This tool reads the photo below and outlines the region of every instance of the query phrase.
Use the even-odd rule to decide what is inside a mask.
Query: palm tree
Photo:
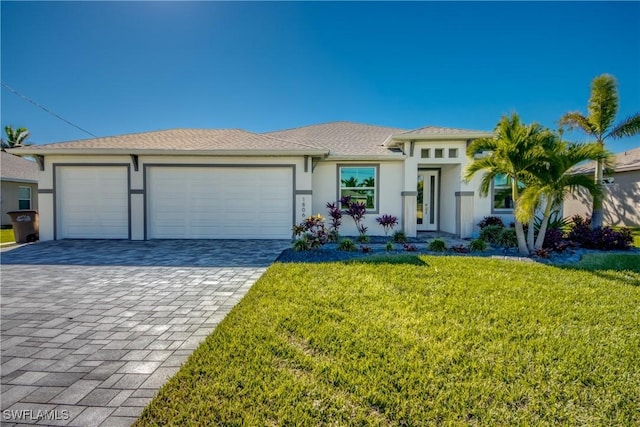
[[[561,132],[559,136],[554,135],[554,141],[552,145],[547,147],[547,161],[542,163],[537,167],[533,169],[534,180],[528,184],[521,194],[515,213],[522,221],[530,223],[530,230],[531,238],[528,242],[529,249],[540,249],[543,245],[549,219],[554,208],[560,206],[566,194],[573,191],[578,187],[586,188],[593,196],[598,196],[600,189],[593,180],[585,175],[570,173],[571,169],[576,165],[585,161],[596,161],[606,158],[609,154],[596,142],[585,144],[563,142]],[[535,217],[535,213],[542,203],[544,203],[544,212],[537,238],[533,243],[533,227],[532,222]]]
[[[3,138],[1,145],[3,151],[8,148],[18,148],[30,144],[25,141],[30,137],[30,132],[25,128],[19,128],[14,130],[12,126],[9,125],[5,127],[6,140]]]
[[[518,206],[521,188],[534,180],[533,170],[548,159],[545,148],[545,138],[549,140],[549,132],[537,124],[526,125],[522,124],[518,115],[514,113],[510,116],[503,116],[495,130],[495,137],[474,140],[467,148],[467,155],[474,159],[467,167],[465,179],[469,180],[478,172],[483,171],[480,188],[480,194],[484,196],[489,194],[493,180],[500,176],[506,176],[511,184],[511,195],[514,205]],[[525,239],[523,222],[516,215],[515,228],[519,252],[523,255],[529,255],[530,251]],[[482,156],[475,156],[480,153],[489,153]]]
[[[350,188],[357,187],[359,186],[357,178],[352,176],[346,179],[343,179],[341,180],[343,187],[348,187]]]
[[[603,150],[605,147],[605,140],[609,138],[616,139],[628,136],[633,136],[640,133],[640,113],[635,114],[614,125],[614,121],[619,107],[619,100],[616,80],[612,75],[604,74],[594,78],[591,84],[591,91],[588,106],[588,115],[585,116],[578,112],[570,112],[564,115],[560,121],[561,126],[566,126],[570,129],[578,128],[595,139]],[[592,228],[603,227],[603,202],[604,194],[601,187],[593,199],[591,224]],[[595,182],[597,186],[602,187],[603,173],[603,159],[596,161],[595,176]]]

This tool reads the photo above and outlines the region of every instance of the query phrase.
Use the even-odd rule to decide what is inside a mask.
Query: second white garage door
[[[225,238],[286,239],[291,237],[293,216],[293,169],[286,167],[175,167],[149,166],[147,174],[148,238],[165,239],[220,239]]]

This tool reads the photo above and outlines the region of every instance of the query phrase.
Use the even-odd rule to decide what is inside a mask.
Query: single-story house
[[[640,227],[640,146],[615,155],[613,169],[605,173],[604,184],[605,194],[603,207],[604,211],[604,225]],[[581,190],[565,198],[563,209],[563,216],[570,217],[577,214],[586,217],[591,215],[592,205],[592,199],[588,192]],[[591,162],[575,168],[574,173],[593,175],[595,171],[595,163]]]
[[[1,227],[9,227],[12,223],[6,212],[22,210],[38,210],[38,167],[35,162],[23,158],[3,151],[0,151],[0,191]]]
[[[367,204],[366,224],[369,235],[383,235],[383,229],[375,221],[376,216],[388,214],[398,217],[400,224],[396,229],[414,237],[419,231],[442,231],[466,238],[477,232],[477,223],[486,215],[501,215],[511,222],[512,210],[497,181],[490,197],[481,197],[478,191],[481,173],[468,183],[463,178],[467,163],[466,148],[473,139],[494,136],[489,132],[428,126],[411,130],[344,122],[332,122],[259,134],[237,129],[173,129],[25,147],[11,151],[17,154],[34,156],[39,165],[40,240],[75,238],[153,239],[292,238],[292,225],[313,214],[327,215],[326,204],[348,195]],[[351,219],[345,216],[340,234],[356,235],[357,231]]]

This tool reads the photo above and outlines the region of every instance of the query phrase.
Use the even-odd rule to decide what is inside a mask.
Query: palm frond
[[[640,134],[640,113],[638,113],[625,119],[617,125],[609,132],[607,136],[617,139],[624,137],[629,137],[634,136]]]
[[[596,132],[589,120],[585,116],[578,112],[570,112],[562,116],[560,120],[560,126],[569,130],[579,129],[589,135],[595,136]]]
[[[483,152],[490,152],[496,150],[497,142],[495,138],[481,138],[472,141],[467,148],[466,153],[468,157],[472,158],[476,155]]]
[[[613,124],[618,110],[619,102],[617,87],[617,82],[613,76],[607,74],[603,74],[593,79],[591,86],[591,93],[588,104],[589,120],[594,127],[594,129],[599,136],[603,136]]]

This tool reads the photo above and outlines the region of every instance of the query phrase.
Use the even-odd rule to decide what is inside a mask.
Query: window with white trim
[[[31,187],[21,186],[18,189],[18,210],[31,210]]]
[[[364,203],[368,210],[376,210],[377,186],[377,167],[373,166],[339,166],[338,170],[339,182],[339,198],[349,196],[351,201]]]

